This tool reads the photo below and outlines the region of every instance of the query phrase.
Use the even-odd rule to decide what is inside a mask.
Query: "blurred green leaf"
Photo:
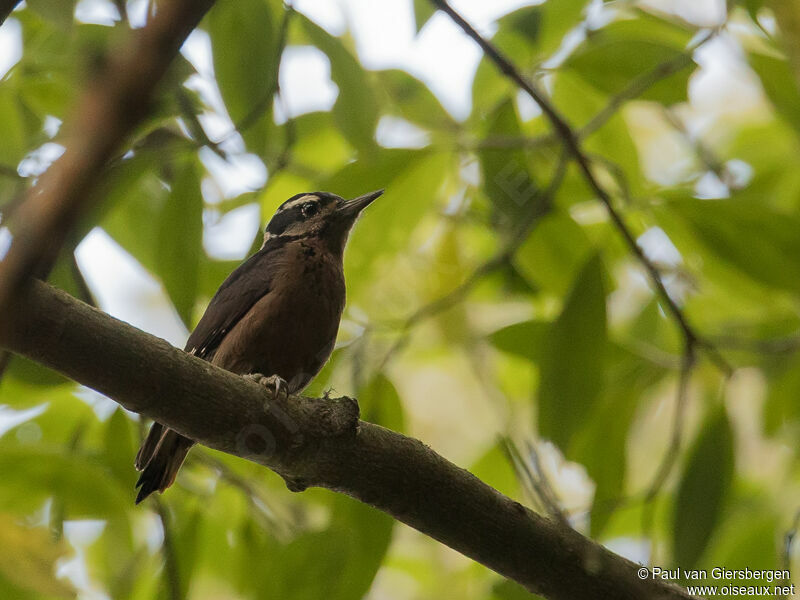
[[[487,147],[478,151],[483,179],[483,188],[491,202],[495,221],[502,226],[509,227],[530,210],[530,204],[542,201],[537,197],[538,187],[530,170],[530,162],[522,149],[516,148],[503,149]],[[489,118],[485,136],[495,138],[520,138],[521,134],[519,122],[513,102],[508,100],[500,104]]]
[[[418,33],[424,26],[437,10],[436,8],[430,0],[413,0],[413,7],[416,32]]]
[[[609,94],[619,94],[636,78],[652,71],[661,65],[673,61],[684,53],[691,35],[656,19],[637,19],[615,22],[591,34],[585,42],[566,61],[565,66],[573,70],[599,90]],[[696,66],[690,61],[687,66],[666,78],[655,83],[641,94],[641,98],[671,104],[685,101],[689,77]]]
[[[568,215],[559,211],[553,211],[542,218],[514,257],[514,262],[519,271],[538,288],[559,295],[565,294],[573,282],[577,270],[588,258],[592,251],[592,247],[584,230]]]
[[[779,115],[783,117],[795,130],[800,131],[800,89],[798,89],[798,83],[791,66],[785,58],[778,58],[764,54],[750,53],[748,57],[750,65],[759,77],[766,93]]]
[[[586,426],[574,436],[567,456],[585,466],[589,475],[595,483],[595,490],[590,517],[590,528],[592,536],[600,536],[624,495],[627,470],[627,449],[630,430],[644,394],[666,374],[667,370],[614,343],[608,343],[605,352],[606,373],[603,389],[593,408],[585,417]]]
[[[192,325],[192,313],[197,294],[199,279],[199,263],[203,254],[202,239],[203,230],[202,215],[203,206],[200,186],[202,171],[193,158],[176,165],[177,170],[171,183],[171,189],[158,216],[159,229],[156,250],[158,259],[154,261],[156,272],[163,282],[167,292],[183,322],[191,329]]]
[[[432,129],[443,129],[454,130],[456,126],[455,122],[437,98],[425,84],[407,72],[397,69],[376,72],[379,84],[392,111],[396,112],[399,116],[413,123]]]
[[[305,600],[347,600],[363,597],[369,589],[387,550],[391,537],[393,519],[387,515],[344,496],[338,495],[331,499],[332,512],[329,526],[321,531],[305,533],[286,545],[281,545],[272,540],[268,540],[268,553],[274,559],[262,565],[263,573],[257,588],[262,597]]]
[[[800,354],[789,359],[781,370],[771,378],[769,389],[764,409],[764,426],[767,433],[773,436],[781,427],[792,424],[800,428],[800,375]]]
[[[504,351],[527,359],[534,363],[539,363],[546,348],[544,344],[551,326],[547,321],[526,321],[508,326],[496,331],[489,336],[489,340],[497,348]]]
[[[370,422],[378,424],[393,430],[400,431],[404,430],[404,418],[402,405],[397,391],[393,384],[385,375],[379,373],[372,378],[370,382],[359,391],[358,398],[361,411],[361,418]]]
[[[728,200],[708,201],[687,199],[674,201],[669,204],[669,209],[684,219],[704,245],[720,259],[730,264],[758,282],[797,294],[800,293],[800,262],[788,258],[800,255],[800,218],[791,214],[782,214],[769,208],[765,203],[759,203],[749,195],[741,200],[736,198]]]
[[[216,80],[231,119],[237,125],[250,118],[252,113],[262,107],[265,115],[271,115],[272,103],[271,96],[277,85],[275,80],[280,54],[278,50],[278,16],[272,8],[273,4],[264,0],[241,0],[243,1],[218,3],[210,12],[207,21],[212,43],[214,69]],[[256,127],[250,127],[244,136],[253,146],[261,147],[264,143],[264,130]]]
[[[45,18],[62,28],[67,28],[73,24],[73,15],[77,0],[26,0],[26,5]]]
[[[110,469],[123,485],[132,490],[138,475],[132,467],[137,448],[134,439],[133,423],[121,407],[116,409],[107,422],[104,435],[104,457]]]
[[[48,531],[40,527],[25,527],[12,515],[0,513],[0,548],[4,549],[0,554],[0,578],[5,578],[23,590],[31,592],[46,598],[74,598],[76,594],[72,586],[64,579],[56,578],[55,574],[57,561],[65,556],[68,549],[66,543],[54,541]]]
[[[378,120],[378,105],[371,82],[363,68],[338,38],[334,37],[305,17],[300,17],[304,30],[314,44],[327,55],[331,63],[331,77],[340,90],[333,111],[337,124],[353,146],[364,152],[370,151],[375,146],[374,135]]]
[[[710,415],[689,453],[687,464],[679,485],[673,516],[674,527],[672,539],[675,564],[688,569],[695,567],[712,537],[722,517],[723,504],[730,489],[734,470],[733,434],[724,408],[720,408]]]
[[[599,395],[604,383],[607,341],[606,336],[606,306],[603,265],[597,254],[591,256],[581,269],[565,302],[561,313],[552,325],[546,337],[545,345],[547,352],[543,354],[540,365],[541,377],[538,399],[538,420],[540,434],[563,449],[567,449],[573,437],[586,423],[595,402]]]

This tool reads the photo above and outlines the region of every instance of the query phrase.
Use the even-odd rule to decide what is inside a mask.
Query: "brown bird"
[[[345,301],[345,284],[343,270],[343,251],[351,228],[362,210],[384,192],[380,190],[349,201],[328,192],[315,192],[295,195],[280,206],[266,227],[262,247],[232,272],[219,288],[186,344],[186,351],[236,374],[260,374],[277,377],[276,381],[290,393],[301,391],[320,370],[332,353]],[[135,468],[142,472],[136,486],[139,490],[136,500],[137,504],[156,490],[162,492],[174,482],[177,473],[194,441],[156,422],[152,426],[135,459]]]

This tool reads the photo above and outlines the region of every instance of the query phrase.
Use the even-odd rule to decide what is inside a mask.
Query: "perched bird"
[[[284,382],[287,394],[301,391],[320,370],[332,352],[345,302],[345,284],[343,270],[343,251],[351,228],[362,210],[384,192],[379,190],[349,201],[326,192],[300,193],[287,200],[278,208],[266,228],[261,248],[232,272],[217,291],[186,345],[186,351],[234,373],[276,376],[275,382]],[[138,482],[137,504],[156,490],[162,492],[172,484],[181,465],[194,442],[157,422],[152,426],[136,457],[135,466],[141,473]]]

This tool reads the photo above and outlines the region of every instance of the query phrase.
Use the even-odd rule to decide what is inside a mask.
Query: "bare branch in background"
[[[639,567],[569,528],[534,513],[460,469],[417,440],[360,420],[356,401],[348,398],[311,398],[277,395],[252,381],[223,370],[86,305],[44,283],[33,280],[13,300],[9,319],[0,320],[0,344],[54,369],[116,400],[128,409],[150,417],[207,446],[262,464],[280,474],[294,492],[314,485],[344,493],[385,512],[541,595],[555,600],[594,599],[689,599],[686,591],[650,576],[640,579]]]
[[[72,120],[65,123],[64,130],[69,133],[60,142],[66,147],[63,155],[44,173],[15,213],[13,225],[13,242],[0,266],[0,311],[4,312],[10,300],[35,270],[48,272],[68,232],[79,217],[87,208],[103,167],[149,110],[155,88],[185,39],[212,5],[214,0],[172,0],[159,3],[158,10],[145,27],[132,32],[128,45],[109,55],[100,75],[90,86],[79,105]]]

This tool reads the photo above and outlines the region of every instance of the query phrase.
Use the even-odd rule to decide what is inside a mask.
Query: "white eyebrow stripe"
[[[281,208],[281,212],[285,211],[294,207],[301,204],[311,201],[318,202],[319,200],[315,195],[311,194],[306,195],[292,201]]]

